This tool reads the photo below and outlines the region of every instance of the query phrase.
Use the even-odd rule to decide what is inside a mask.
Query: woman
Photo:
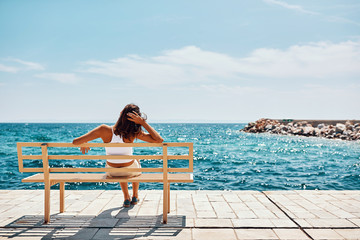
[[[136,138],[151,143],[162,143],[163,139],[146,121],[146,119],[141,117],[140,108],[134,104],[128,104],[121,112],[119,118],[114,126],[109,126],[104,124],[99,126],[86,134],[73,140],[74,145],[82,144],[95,139],[100,138],[102,139],[104,143],[133,143]],[[139,183],[134,182],[132,183],[133,189],[133,194],[131,200],[128,190],[128,182],[122,182],[120,183],[124,196],[124,207],[129,207],[138,203],[138,195]],[[139,160],[129,159],[108,159],[106,165],[107,168],[116,167],[141,168]],[[132,147],[106,147],[106,155],[132,155]],[[128,173],[124,172],[112,173],[108,172],[108,176],[121,176],[132,177],[142,174],[139,172]],[[83,154],[87,153],[91,149],[87,147],[81,147],[80,149]],[[142,127],[146,129],[148,133],[145,133],[142,129]]]

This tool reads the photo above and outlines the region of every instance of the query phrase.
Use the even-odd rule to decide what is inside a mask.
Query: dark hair
[[[128,139],[130,140],[137,137],[137,136],[142,130],[141,126],[140,124],[136,124],[128,119],[128,113],[136,112],[137,114],[141,116],[140,108],[137,105],[133,104],[129,104],[124,107],[124,108],[120,114],[119,118],[116,123],[114,127],[115,127],[114,132],[116,135],[120,135],[123,139]],[[142,117],[145,118],[146,120],[146,117]]]

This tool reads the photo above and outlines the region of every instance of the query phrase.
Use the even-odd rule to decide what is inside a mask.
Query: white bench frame
[[[38,173],[21,180],[24,182],[44,182],[44,219],[45,223],[50,223],[50,186],[60,183],[60,213],[64,212],[65,198],[65,182],[163,182],[163,223],[167,224],[167,215],[170,211],[170,182],[193,182],[193,143],[87,143],[79,145],[75,145],[71,143],[53,143],[17,142],[19,172],[31,172]],[[49,160],[67,160],[71,159],[86,160],[109,159],[129,159],[129,158],[138,160],[145,159],[154,159],[163,160],[163,164],[162,168],[81,168],[78,167],[74,168],[59,167],[53,168],[49,167]],[[64,148],[75,147],[77,148],[82,147],[162,147],[162,155],[80,155],[63,155],[49,155],[47,149],[51,147],[60,147]],[[102,172],[139,172],[146,173],[136,177],[127,178],[121,177],[108,177]],[[168,168],[168,160],[173,160],[175,159],[189,160],[189,164],[187,168]],[[168,155],[168,147],[187,147],[189,151],[187,155]],[[22,147],[34,147],[41,148],[42,155],[23,155]],[[32,168],[24,167],[24,160],[42,160],[43,165],[42,168]],[[93,173],[77,173],[79,172],[95,172]]]

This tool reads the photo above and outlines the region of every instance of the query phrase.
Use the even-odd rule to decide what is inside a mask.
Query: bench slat
[[[142,174],[139,176],[130,178],[114,177],[110,178],[105,175],[107,174],[89,174],[74,173],[70,174],[50,174],[50,181],[55,182],[163,182],[163,174]],[[168,174],[168,182],[193,182],[193,174]],[[26,178],[22,179],[22,182],[44,182],[44,174],[40,173]]]
[[[71,160],[75,159],[86,160],[90,160],[111,159],[137,159],[141,160],[146,159],[153,160],[151,159],[158,160],[162,160],[164,156],[160,155],[48,155],[50,161],[51,160]],[[175,160],[187,160],[189,159],[189,155],[168,155],[168,159]],[[40,160],[42,159],[42,155],[23,155],[20,157],[24,160]]]

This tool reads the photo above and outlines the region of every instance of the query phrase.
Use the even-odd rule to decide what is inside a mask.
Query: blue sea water
[[[194,183],[178,184],[172,184],[171,189],[196,190],[200,189],[213,190],[293,190],[308,189],[331,190],[360,190],[360,143],[316,138],[245,133],[238,131],[243,128],[245,124],[151,124],[161,135],[166,142],[194,142]],[[19,173],[18,168],[16,142],[69,142],[99,125],[92,123],[0,123],[0,189],[43,189],[43,183],[21,183],[21,179],[32,174],[30,173]],[[119,189],[119,185],[112,183],[70,183],[66,185],[66,189]],[[60,160],[51,160],[51,166],[72,165],[79,166],[79,162],[75,160],[66,161]],[[82,167],[106,166],[103,160],[82,162]],[[163,185],[154,183],[140,183],[140,189],[161,189]],[[161,162],[153,160],[142,160],[142,167],[149,167],[159,166]],[[134,154],[140,154],[161,151],[161,149],[150,150],[136,149]],[[89,154],[105,154],[104,149],[93,149]],[[170,163],[175,167],[181,167],[185,162],[177,160]],[[27,167],[41,165],[40,161],[28,162]],[[172,152],[176,154],[181,152]]]

